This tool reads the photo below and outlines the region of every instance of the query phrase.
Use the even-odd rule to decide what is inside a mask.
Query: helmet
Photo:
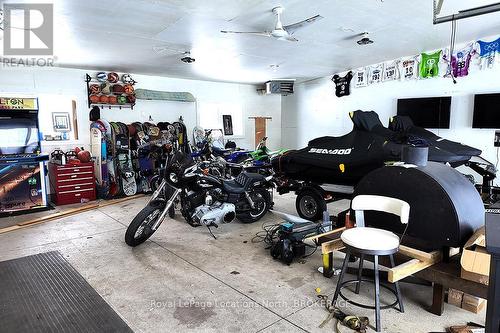
[[[129,84],[126,84],[124,87],[124,92],[129,95],[133,94],[134,93],[134,89],[133,85]]]
[[[91,123],[90,128],[95,128],[99,129],[103,134],[104,132],[105,134],[106,130],[104,126],[101,122],[97,121]]]
[[[109,95],[108,98],[108,103],[111,104],[117,104],[118,100],[117,102],[117,97],[114,95]]]
[[[105,82],[107,80],[107,76],[105,72],[98,72],[96,75],[96,79],[100,82]]]
[[[127,96],[126,96],[128,103],[134,104],[136,102],[136,98],[135,95],[129,95]]]
[[[123,74],[122,77],[122,82],[126,84],[129,84],[134,85],[136,83],[132,78],[130,74]]]
[[[98,84],[91,84],[89,88],[91,94],[99,94],[101,90],[100,85]]]
[[[99,102],[104,104],[108,104],[109,100],[107,95],[101,95],[99,98]]]
[[[107,95],[111,93],[111,87],[110,83],[106,82],[105,82],[103,83],[102,83],[100,88],[102,93]]]
[[[119,84],[116,84],[112,86],[112,88],[113,94],[120,95],[124,93],[124,88],[123,86]]]
[[[127,102],[127,98],[124,96],[118,96],[117,99],[118,104],[126,104]]]
[[[99,103],[100,101],[100,99],[98,95],[92,94],[94,95],[90,95],[89,100],[90,98],[91,103]]]
[[[115,83],[119,81],[119,76],[118,74],[114,72],[110,72],[107,77],[108,77],[108,81],[111,83]]]

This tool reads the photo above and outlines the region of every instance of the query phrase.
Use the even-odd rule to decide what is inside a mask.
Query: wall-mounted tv
[[[474,106],[473,121],[472,128],[487,128],[500,129],[500,93],[496,93],[494,94],[479,94],[475,95],[474,100]]]
[[[451,97],[432,97],[428,98],[420,98],[398,99],[397,108],[397,115],[406,116],[410,117],[415,125],[420,127],[444,129],[449,128],[450,122],[450,113]]]

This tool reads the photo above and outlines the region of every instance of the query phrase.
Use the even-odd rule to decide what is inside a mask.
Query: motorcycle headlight
[[[174,173],[170,173],[169,176],[169,178],[172,183],[176,183],[178,182],[178,178],[176,174]]]

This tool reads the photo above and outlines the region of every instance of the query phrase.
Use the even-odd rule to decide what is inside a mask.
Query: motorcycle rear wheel
[[[256,208],[249,211],[238,214],[237,217],[241,222],[246,223],[253,223],[261,219],[267,212],[271,206],[271,197],[267,189],[255,189],[251,195],[254,202]]]
[[[125,240],[126,244],[132,247],[138,246],[144,242],[154,233],[151,229],[157,218],[161,215],[163,206],[157,202],[151,202],[138,213],[132,221],[127,229],[125,236]]]

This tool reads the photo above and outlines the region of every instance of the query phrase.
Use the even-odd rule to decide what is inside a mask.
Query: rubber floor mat
[[[1,262],[0,263],[0,332],[133,332],[130,328],[106,302],[70,264],[63,257],[59,252],[49,252]]]

